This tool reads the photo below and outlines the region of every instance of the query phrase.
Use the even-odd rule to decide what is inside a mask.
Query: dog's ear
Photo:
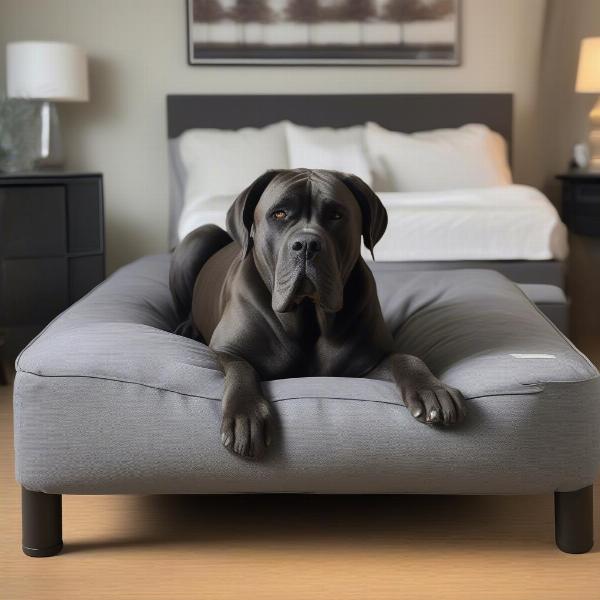
[[[337,175],[353,194],[361,208],[363,224],[363,228],[362,232],[365,246],[369,249],[374,259],[373,249],[376,244],[382,237],[387,227],[388,219],[387,212],[380,199],[370,187],[361,179],[355,175],[343,173],[338,173]]]
[[[245,257],[252,247],[251,231],[253,223],[254,211],[263,193],[268,185],[282,170],[269,170],[259,177],[249,186],[241,192],[229,209],[227,213],[226,224],[227,231],[235,241],[239,243],[243,250]]]

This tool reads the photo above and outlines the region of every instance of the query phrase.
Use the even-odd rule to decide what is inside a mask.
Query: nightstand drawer
[[[587,214],[583,211],[579,212],[579,206],[578,211],[575,215],[574,214],[568,223],[569,228],[575,233],[582,235],[595,236],[600,235],[600,211],[597,210],[592,213]]]
[[[6,259],[1,263],[0,272],[0,311],[3,321],[19,326],[34,323],[46,323],[69,306],[67,261],[64,257],[56,258],[24,258]]]
[[[67,200],[68,228],[68,251],[73,254],[84,253],[98,253],[103,252],[103,231],[101,197],[99,193],[99,184],[97,179],[81,179],[69,184]]]
[[[90,291],[104,279],[104,255],[93,255],[87,256],[73,257],[69,258],[69,304],[74,303]]]
[[[575,196],[578,202],[589,203],[595,203],[600,207],[600,185],[582,185],[578,185],[575,190]]]
[[[585,172],[571,172],[558,177],[563,181],[562,214],[563,220],[572,233],[589,236],[600,236],[600,174]]]
[[[577,190],[574,198],[575,202],[574,211],[575,220],[596,219],[600,218],[600,194],[599,196],[600,187],[585,194],[583,190]]]
[[[65,185],[34,185],[32,186],[8,186],[0,189],[0,255],[8,257],[29,257],[55,255],[61,256],[65,253],[67,240],[65,206],[66,198]]]

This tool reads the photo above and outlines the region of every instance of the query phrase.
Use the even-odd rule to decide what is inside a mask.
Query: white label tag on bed
[[[556,355],[546,354],[529,354],[513,353],[509,355],[514,358],[521,359],[556,359]]]

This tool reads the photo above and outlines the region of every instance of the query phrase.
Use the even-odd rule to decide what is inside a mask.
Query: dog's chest
[[[342,365],[336,358],[333,349],[324,349],[318,345],[310,349],[298,345],[288,344],[284,348],[280,348],[275,352],[266,352],[259,358],[255,358],[252,362],[259,372],[263,380],[287,378],[318,376],[337,376],[344,375]]]
[[[262,356],[260,360],[263,364],[261,371],[267,371],[269,379],[276,378],[318,376],[355,376],[359,374],[353,372],[351,355],[352,351],[352,344],[344,343],[339,340],[335,342],[323,336],[316,337],[308,336],[301,339],[287,337],[283,339],[279,338],[279,343],[275,346],[271,347]]]
[[[273,348],[274,353],[272,365],[278,365],[281,369],[280,377],[321,376],[334,376],[342,372],[344,350],[347,345],[344,340],[339,338],[332,339],[327,333],[331,323],[327,323],[316,316],[315,307],[311,304],[307,303],[298,308],[293,314],[286,315],[283,319],[275,317],[270,324],[278,343],[279,348]]]

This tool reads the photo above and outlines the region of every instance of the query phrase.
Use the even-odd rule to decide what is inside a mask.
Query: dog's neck
[[[356,296],[360,293],[360,285],[361,269],[359,260],[353,268],[344,287],[344,307],[336,313],[327,312],[318,304],[305,300],[292,311],[284,313],[275,313],[285,332],[293,340],[300,340],[303,346],[309,347],[315,345],[320,340],[331,339],[333,342],[333,333],[337,339],[346,329],[346,325],[351,325],[351,320],[356,311],[356,307],[361,304]],[[347,296],[353,295],[352,302]]]
[[[292,340],[301,342],[303,346],[309,347],[315,345],[320,338],[326,336],[332,330],[332,324],[335,318],[335,314],[327,313],[319,306],[308,300],[305,300],[292,311],[284,313],[275,313],[285,332]]]

